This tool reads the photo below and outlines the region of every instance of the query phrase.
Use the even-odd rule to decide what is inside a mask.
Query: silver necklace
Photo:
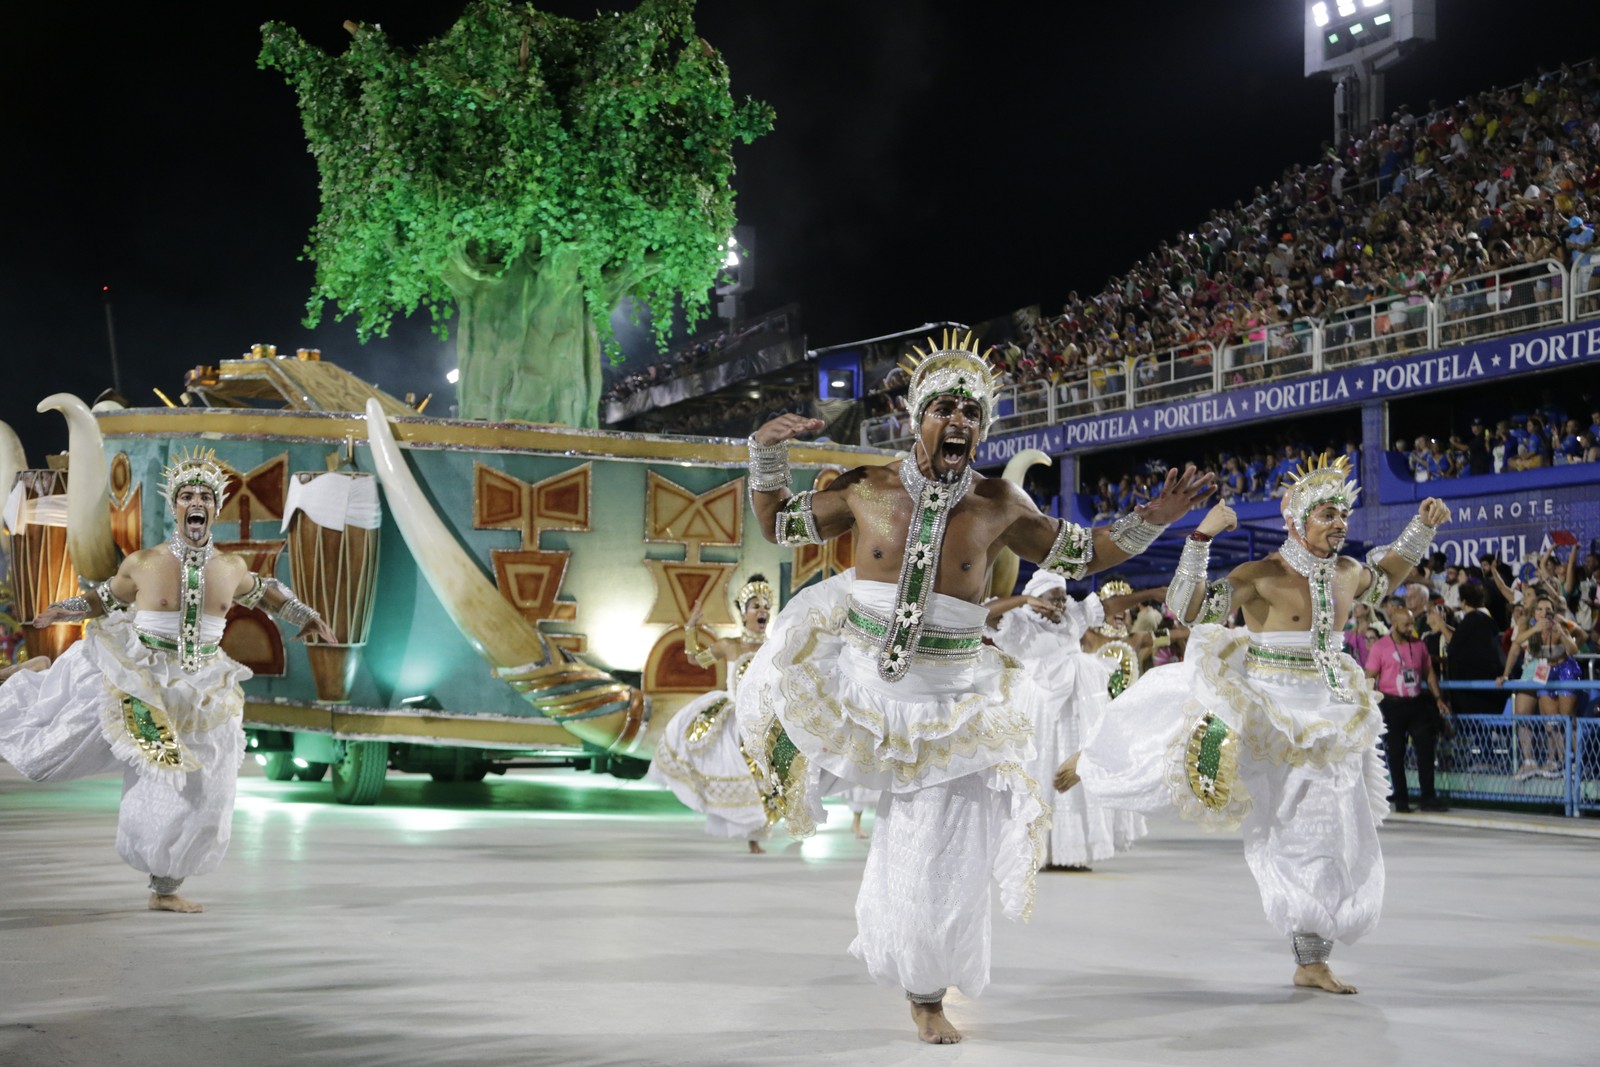
[[[1279,555],[1294,571],[1307,578],[1312,608],[1312,656],[1322,680],[1340,701],[1352,702],[1356,699],[1350,689],[1339,684],[1338,669],[1343,642],[1337,645],[1332,641],[1335,600],[1331,589],[1339,558],[1338,553],[1326,558],[1318,557],[1291,536],[1285,539]]]

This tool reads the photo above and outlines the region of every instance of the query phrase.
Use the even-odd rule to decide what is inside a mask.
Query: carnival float
[[[248,746],[273,780],[330,778],[335,797],[346,803],[374,803],[390,769],[467,782],[515,765],[560,763],[630,778],[643,773],[660,729],[679,705],[724,683],[721,665],[700,669],[683,654],[685,620],[701,604],[705,627],[733,627],[730,593],[750,571],[777,576],[781,594],[852,564],[850,539],[796,552],[770,544],[754,529],[745,503],[744,442],[428,417],[309,351],[283,357],[260,345],[247,357],[192,371],[182,406],[92,411],[78,398],[59,393],[39,405],[62,413],[69,425],[69,456],[34,469],[9,431],[0,434],[0,483],[9,487],[2,522],[20,619],[75,591],[78,579],[108,578],[122,555],[165,540],[167,518],[156,497],[160,469],[185,448],[209,446],[230,469],[230,492],[216,525],[219,549],[245,554],[256,572],[288,581],[334,628],[338,644],[290,643],[260,610],[234,606],[222,644],[256,674],[246,685]],[[817,443],[793,449],[797,488],[826,483],[847,467],[890,460],[890,453]],[[81,635],[81,625],[23,631],[29,655],[57,654]]]

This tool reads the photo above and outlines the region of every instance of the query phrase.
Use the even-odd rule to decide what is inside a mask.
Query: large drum
[[[338,640],[336,644],[310,643],[307,647],[318,701],[347,704],[359,661],[359,649],[367,642],[376,587],[381,512],[376,476],[357,472],[297,472],[292,475],[284,509],[283,528],[287,531],[291,578],[296,594],[321,615]]]
[[[0,522],[8,536],[10,555],[10,576],[16,598],[18,617],[23,623],[24,641],[29,656],[58,656],[82,636],[82,623],[64,623],[38,630],[27,623],[51,603],[77,595],[76,575],[67,546],[67,472],[51,470],[22,470],[8,492]]]

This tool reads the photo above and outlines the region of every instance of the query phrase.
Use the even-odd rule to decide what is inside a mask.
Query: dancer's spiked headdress
[[[1113,579],[1104,583],[1096,592],[1102,601],[1112,597],[1130,595],[1133,591],[1131,586],[1125,579]]]
[[[222,464],[218,461],[214,450],[209,448],[198,448],[192,451],[185,447],[184,452],[163,469],[162,497],[170,508],[178,491],[185,485],[202,485],[211,490],[215,499],[216,506],[219,512],[226,497],[228,473]]]
[[[1305,461],[1296,471],[1282,499],[1281,508],[1286,530],[1303,541],[1307,521],[1312,511],[1323,504],[1333,502],[1347,509],[1353,508],[1361,491],[1349,466],[1347,456],[1342,454],[1330,460],[1328,453],[1324,452],[1314,459]]]
[[[978,434],[980,440],[986,435],[993,419],[996,396],[1001,384],[1001,374],[989,365],[975,344],[973,332],[968,331],[963,339],[955,331],[945,330],[942,345],[929,338],[927,352],[913,346],[914,355],[906,357],[901,365],[911,376],[908,403],[915,424],[920,425],[925,408],[939,395],[955,395],[975,399],[982,406],[983,418]]]
[[[758,574],[753,576],[740,589],[735,597],[735,602],[739,615],[742,616],[749,603],[758,597],[765,598],[770,608],[776,604],[776,597],[772,586],[765,580],[764,576]]]

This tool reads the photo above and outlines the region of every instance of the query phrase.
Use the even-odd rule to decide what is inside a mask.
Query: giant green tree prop
[[[596,425],[602,347],[610,341],[609,315],[627,295],[656,308],[659,340],[674,298],[681,298],[692,319],[702,317],[734,223],[732,146],[771,129],[771,111],[758,101],[734,102],[721,55],[693,32],[692,0],[644,0],[636,10],[583,22],[554,17],[510,0],[475,0],[444,36],[414,51],[395,46],[378,27],[346,24],[354,39],[343,55],[329,56],[280,23],[266,24],[260,64],[282,71],[297,91],[309,147],[321,174],[321,209],[306,251],[317,267],[307,324],[315,325],[330,300],[339,318],[355,314],[361,339],[385,335],[393,318],[427,308],[442,336],[455,311],[461,412],[466,418],[521,419],[578,426]]]

